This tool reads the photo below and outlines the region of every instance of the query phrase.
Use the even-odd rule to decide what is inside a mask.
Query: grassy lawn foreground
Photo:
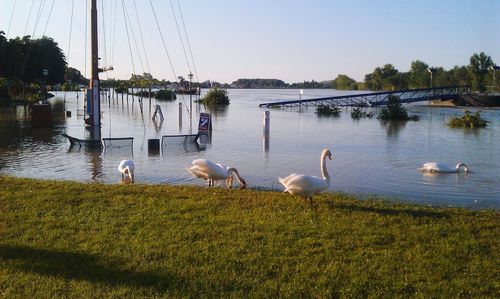
[[[361,201],[344,194],[326,194],[316,198],[316,205],[311,207],[300,198],[283,193],[246,190],[207,189],[203,187],[156,185],[109,185],[37,180],[0,177],[0,297],[40,298],[51,297],[364,297],[421,297],[471,298],[500,296],[500,212],[427,207],[370,200]]]

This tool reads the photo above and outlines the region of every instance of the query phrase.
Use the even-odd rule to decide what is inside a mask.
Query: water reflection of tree
[[[390,136],[398,136],[400,131],[406,126],[407,121],[393,120],[389,120],[391,121],[380,121],[381,126],[386,129],[387,135]]]
[[[16,143],[20,140],[22,135],[21,132],[21,125],[19,121],[16,116],[17,112],[16,111],[16,106],[12,107],[0,107],[0,146],[2,147],[7,146],[11,146]]]
[[[64,102],[60,99],[56,99],[51,105],[51,109],[53,120],[56,123],[60,123],[64,122],[65,118],[65,107]]]
[[[205,105],[204,107],[207,112],[211,114],[215,117],[225,117],[227,113],[228,107],[228,105]]]

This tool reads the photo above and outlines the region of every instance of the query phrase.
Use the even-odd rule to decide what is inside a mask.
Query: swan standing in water
[[[425,171],[433,172],[446,173],[459,173],[461,168],[463,168],[465,173],[469,172],[469,169],[466,164],[462,163],[458,163],[454,169],[445,164],[437,162],[430,162],[423,164],[423,166],[418,170]]]
[[[226,184],[229,189],[232,185],[233,178],[232,174],[234,173],[241,186],[240,188],[243,189],[246,187],[246,182],[240,175],[237,169],[233,167],[224,167],[223,165],[215,163],[205,159],[197,159],[192,162],[192,166],[185,169],[194,176],[208,181],[208,186],[214,186],[215,180],[226,180]]]
[[[284,178],[278,178],[280,183],[285,187],[285,192],[304,197],[305,199],[309,198],[311,205],[312,203],[312,196],[318,194],[329,188],[330,182],[330,177],[327,171],[325,163],[327,157],[332,161],[332,156],[330,150],[324,149],[321,154],[320,163],[322,178],[314,176],[303,175],[294,173]]]
[[[121,174],[123,179],[125,174],[128,174],[129,177],[132,182],[134,182],[134,174],[135,166],[133,161],[131,160],[122,160],[119,165],[118,168],[118,170]]]

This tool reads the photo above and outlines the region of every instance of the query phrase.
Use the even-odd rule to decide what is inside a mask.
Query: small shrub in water
[[[157,100],[161,100],[165,101],[174,100],[176,99],[176,97],[175,93],[170,90],[166,89],[162,89],[162,90],[157,91],[154,96]]]
[[[219,88],[214,88],[210,90],[200,102],[206,105],[229,105],[230,101],[228,95],[227,90]]]
[[[383,108],[377,118],[381,120],[419,120],[419,116],[414,116],[408,117],[407,110],[401,105],[399,97],[393,95],[389,95],[388,100],[387,107]]]
[[[480,111],[476,111],[473,115],[470,111],[466,110],[465,109],[464,115],[460,117],[456,116],[452,116],[448,121],[448,125],[453,128],[482,128],[487,126],[489,122],[481,117],[480,115]]]
[[[318,105],[316,108],[316,113],[319,115],[327,116],[325,115],[332,116],[339,116],[341,112],[340,108],[336,107],[337,106],[322,105]]]
[[[366,118],[370,118],[370,119],[374,116],[372,111],[368,113],[364,111],[363,112],[361,108],[357,107],[358,108],[353,108],[353,110],[351,112],[351,117],[354,119]]]

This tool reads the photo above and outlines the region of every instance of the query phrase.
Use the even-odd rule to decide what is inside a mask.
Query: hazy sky
[[[500,65],[500,0],[267,0],[152,0],[173,66],[173,71],[163,47],[149,0],[98,0],[100,24],[100,46],[101,66],[113,64],[115,70],[100,77],[128,78],[135,68],[135,73],[150,72],[156,77],[171,80],[180,75],[187,77],[189,71],[171,8],[172,3],[183,35],[183,28],[178,7],[180,3],[199,81],[212,80],[229,83],[239,78],[277,78],[290,83],[313,79],[317,81],[330,80],[343,73],[359,81],[376,67],[391,62],[399,71],[407,71],[412,61],[418,59],[432,66],[441,66],[448,69],[456,65],[468,65],[471,54],[484,51]],[[70,66],[85,71],[85,31],[88,0],[0,0],[0,28],[10,37],[29,35],[40,37],[43,33],[55,39],[66,54]],[[134,34],[129,29],[131,58],[122,3],[126,9]],[[74,8],[71,32],[71,8],[74,1]],[[55,3],[49,20],[49,12],[53,1]],[[143,34],[140,38],[138,20]],[[188,57],[187,41],[183,39]],[[143,51],[142,40],[144,40],[146,56]]]

